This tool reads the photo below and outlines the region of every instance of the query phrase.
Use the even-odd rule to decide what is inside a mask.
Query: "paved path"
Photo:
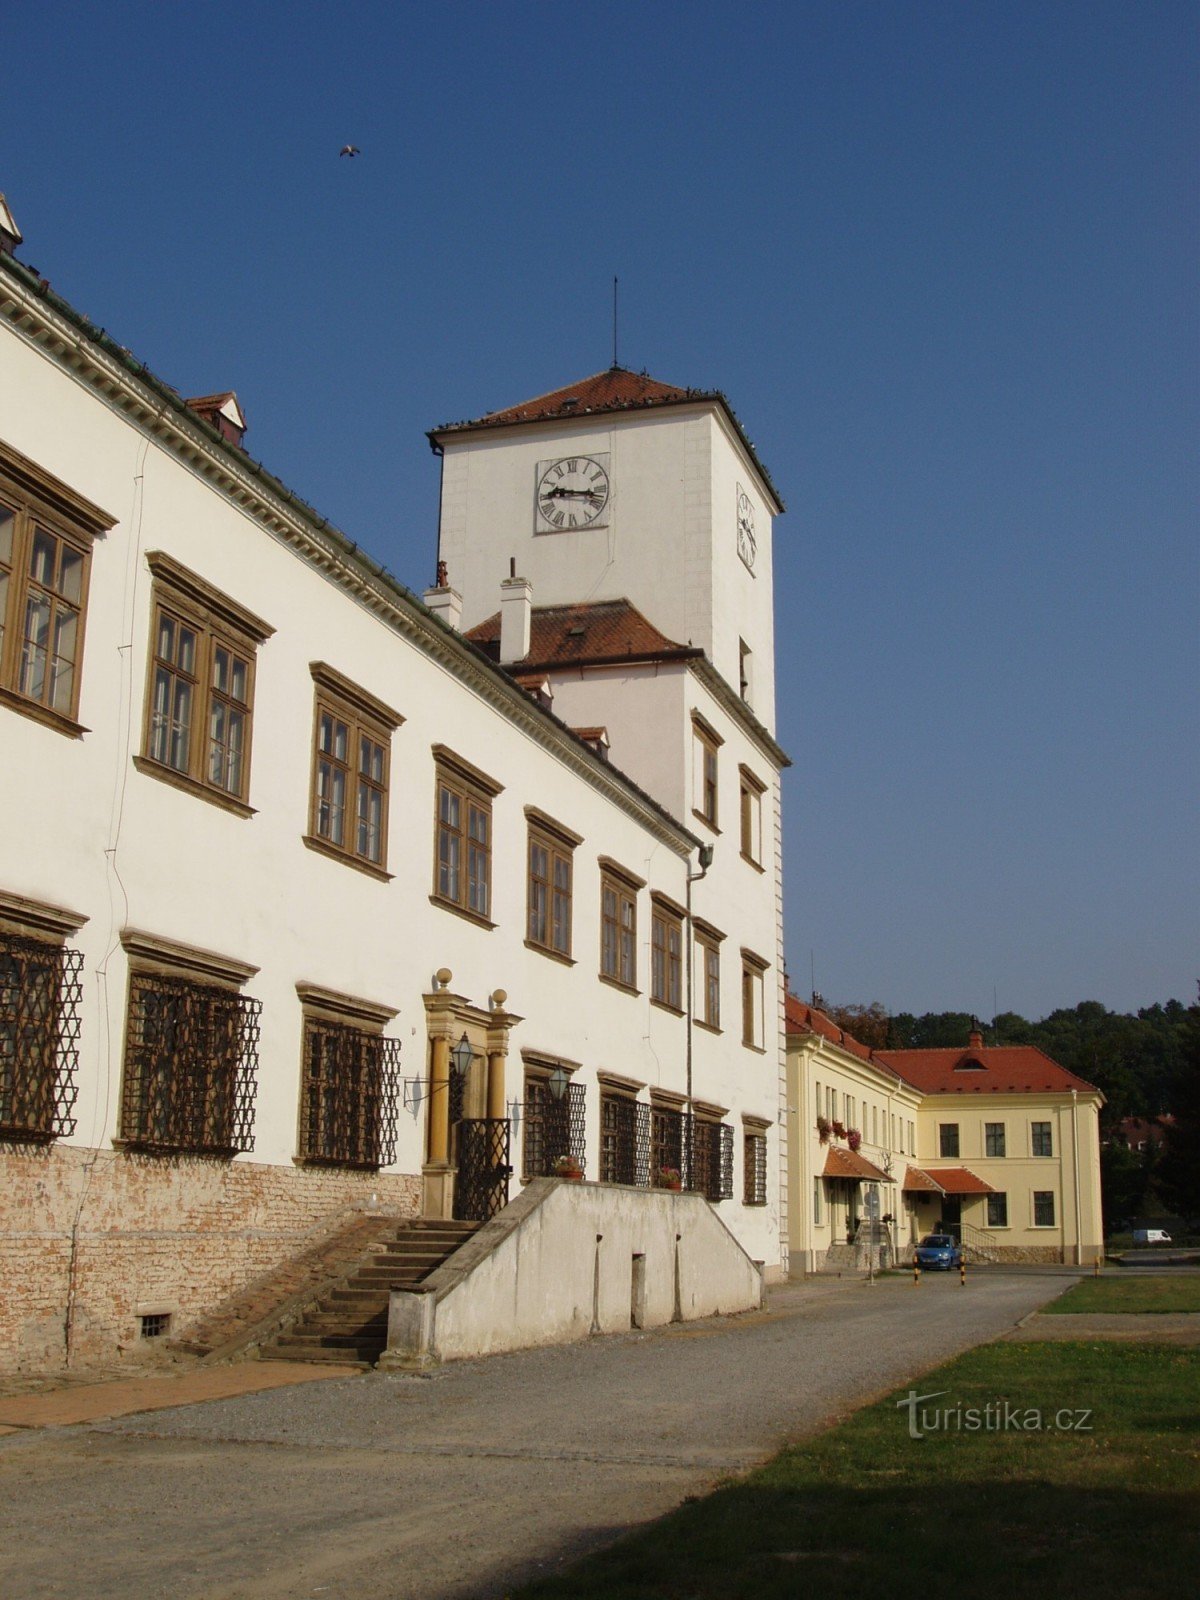
[[[450,1365],[427,1376],[373,1374],[293,1386],[118,1420],[0,1437],[0,1503],[5,1527],[21,1533],[0,1543],[0,1592],[17,1600],[125,1600],[134,1594],[165,1593],[177,1600],[491,1600],[517,1581],[560,1564],[765,1458],[786,1440],[811,1431],[965,1348],[999,1335],[1070,1284],[1072,1274],[975,1272],[964,1290],[955,1276],[801,1284],[774,1289],[763,1312]]]

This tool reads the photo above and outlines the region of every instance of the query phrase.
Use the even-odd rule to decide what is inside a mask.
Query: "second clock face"
[[[747,568],[753,570],[756,554],[756,545],[754,511],[753,505],[745,491],[739,485],[737,499],[737,544],[738,552]]]
[[[540,464],[536,492],[537,526],[544,531],[563,531],[591,526],[597,522],[608,504],[610,486],[606,465],[596,457],[580,455]]]

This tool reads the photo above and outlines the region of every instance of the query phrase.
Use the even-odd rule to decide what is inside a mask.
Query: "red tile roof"
[[[719,390],[681,388],[617,365],[513,406],[489,412],[475,419],[445,424],[429,431],[428,437],[436,450],[441,437],[500,426],[562,420],[577,417],[702,402],[716,403],[724,410],[781,514],[786,508],[725,395]]]
[[[530,651],[519,664],[522,675],[534,669],[609,662],[699,658],[704,653],[698,648],[679,644],[668,638],[627,600],[533,608]],[[499,611],[466,633],[467,638],[485,651],[500,640],[500,615]]]
[[[906,1193],[940,1193],[944,1192],[929,1174],[922,1169],[909,1165],[907,1169],[901,1190]]]
[[[842,1029],[823,1012],[790,993],[786,997],[786,1033],[791,1034],[811,1033],[827,1040],[866,1061],[886,1076],[895,1078],[899,1075],[895,1069],[889,1066],[870,1048]]]
[[[1023,1045],[960,1049],[896,1050],[880,1051],[875,1060],[884,1062],[923,1094],[1026,1093],[1100,1092],[1093,1085],[1067,1070],[1034,1046]]]
[[[891,1182],[889,1175],[854,1151],[838,1146],[831,1146],[827,1151],[825,1164],[821,1176],[828,1178],[840,1178],[860,1181]]]
[[[948,1195],[990,1194],[996,1192],[992,1186],[965,1167],[955,1167],[924,1169],[908,1167],[903,1188],[906,1192],[926,1191],[931,1188]],[[909,1181],[917,1178],[923,1179],[927,1182]]]

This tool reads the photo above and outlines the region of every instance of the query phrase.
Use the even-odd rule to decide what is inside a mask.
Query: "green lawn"
[[[986,1345],[921,1378],[917,1393],[949,1392],[926,1407],[982,1408],[1010,1402],[1022,1417],[1040,1407],[1047,1431],[980,1431],[935,1431],[913,1440],[900,1391],[746,1477],[689,1503],[562,1575],[515,1591],[512,1600],[744,1600],[860,1600],[876,1592],[897,1600],[1081,1600],[1162,1600],[1163,1593],[1192,1592],[1200,1557],[1200,1350],[1161,1346],[1070,1342]],[[1074,1423],[1086,1407],[1091,1431],[1051,1431],[1060,1411]]]
[[[1142,1276],[1140,1270],[1136,1277],[1118,1277],[1110,1275],[1082,1280],[1057,1300],[1043,1307],[1043,1312],[1052,1314],[1107,1313],[1200,1312],[1200,1275],[1172,1276],[1166,1275]]]

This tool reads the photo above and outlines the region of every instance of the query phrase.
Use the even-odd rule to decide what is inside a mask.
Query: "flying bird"
[[[354,157],[361,153],[359,147],[349,144],[342,147],[339,153],[339,157]]]

